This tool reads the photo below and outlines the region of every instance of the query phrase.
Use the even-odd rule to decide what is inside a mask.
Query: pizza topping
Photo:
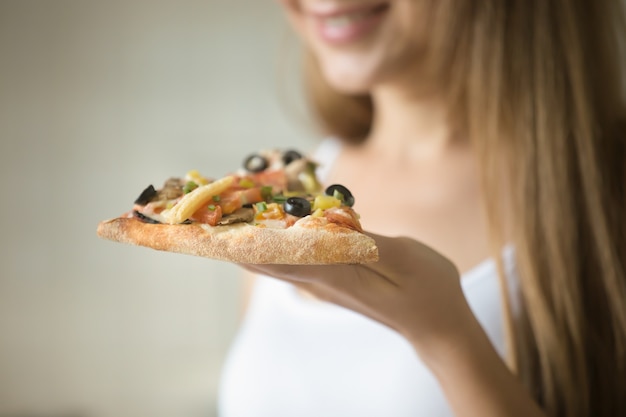
[[[269,200],[272,198],[273,188],[272,186],[261,186],[260,189],[261,196],[263,199],[264,200]]]
[[[277,194],[272,196],[271,195],[271,200],[274,202],[281,204],[282,204],[289,198],[283,194]]]
[[[257,184],[268,185],[273,185],[279,191],[284,190],[313,193],[320,192],[321,187],[315,175],[315,171],[317,164],[302,156],[302,154],[294,150],[290,150],[283,152],[276,150],[264,151],[250,155],[244,161],[243,166],[244,170],[240,172],[242,178],[250,179]]]
[[[183,193],[186,194],[190,193],[192,191],[197,188],[198,188],[198,184],[197,184],[193,181],[188,181],[183,187]]]
[[[360,232],[363,232],[362,228],[358,219],[357,214],[353,210],[348,207],[343,206],[341,207],[329,209],[324,212],[324,216],[329,222],[341,225],[342,226],[347,227]]]
[[[251,178],[245,177],[239,180],[238,186],[244,188],[253,188],[255,185],[254,181]]]
[[[210,205],[205,207],[202,207],[193,213],[189,219],[196,222],[208,224],[215,227],[222,218],[222,211],[220,206]]]
[[[285,212],[297,217],[303,217],[311,214],[311,205],[309,201],[303,198],[297,197],[290,197],[284,202],[283,207]]]
[[[157,194],[157,192],[153,185],[149,185],[140,195],[135,201],[134,204],[141,205],[139,206],[144,206],[150,202]]]
[[[135,217],[146,223],[155,224],[161,224],[161,222],[157,220],[151,218],[147,216],[136,210],[134,210],[133,213],[134,217]]]
[[[283,220],[285,217],[285,212],[280,204],[273,203],[269,203],[261,202],[254,205],[255,214],[254,218],[258,221],[269,220]]]
[[[296,160],[302,159],[303,157],[300,153],[294,150],[288,150],[283,154],[282,159],[283,162],[285,166],[289,165],[291,163]]]
[[[163,215],[169,224],[175,224],[183,222],[202,207],[206,205],[211,201],[213,196],[218,195],[227,190],[233,183],[235,179],[233,176],[228,176],[205,185],[201,186],[186,194],[170,209],[164,210]]]
[[[142,213],[150,215],[151,214],[159,213],[164,210],[167,206],[168,202],[165,200],[156,200],[150,202],[145,205],[135,204],[134,209],[142,212]]]
[[[355,201],[353,196],[351,192],[344,186],[339,184],[335,184],[326,188],[325,193],[326,195],[333,196],[338,199],[342,202],[347,206],[352,207]]]
[[[156,200],[175,200],[183,195],[183,186],[185,185],[185,181],[179,178],[169,178],[164,184],[163,188],[160,190],[158,192]]]
[[[259,173],[251,174],[250,179],[256,186],[263,187],[272,187],[273,192],[279,192],[284,191],[289,189],[293,191],[288,185],[288,179],[285,171],[281,169],[271,169]]]
[[[315,173],[317,164],[304,157],[297,151],[290,150],[286,152],[274,151],[265,151],[251,155],[244,161],[245,171],[213,181],[203,176],[196,170],[189,171],[184,178],[169,178],[161,190],[155,190],[153,186],[147,187],[135,202],[134,217],[146,222],[172,224],[197,223],[215,226],[243,222],[269,228],[286,228],[309,218],[320,224],[336,223],[360,231],[358,217],[351,208],[354,203],[352,193],[343,185],[335,184],[325,189],[319,183]]]
[[[324,195],[320,195],[316,196],[313,205],[313,211],[320,209],[325,210],[336,207],[341,207],[342,201],[333,196]]]
[[[263,171],[269,167],[269,162],[266,158],[258,154],[253,154],[246,158],[243,165],[245,169],[250,172],[254,173]]]
[[[293,216],[289,216],[283,209],[282,205],[275,203],[268,203],[262,202],[256,204],[254,207],[254,224],[259,227],[276,228],[283,229],[288,227],[294,223],[292,219]]]
[[[237,223],[243,223],[243,222],[247,223],[253,221],[255,216],[253,208],[241,208],[236,211],[230,214],[223,216],[221,220],[216,224],[221,225],[227,225]]]
[[[298,178],[303,185],[306,192],[311,194],[315,194],[321,192],[322,186],[319,182],[316,175],[316,171],[317,165],[310,162],[306,164],[306,169],[299,174]]]
[[[310,215],[313,217],[323,217],[324,215],[324,210],[318,208]]]
[[[199,185],[205,185],[212,181],[207,178],[203,176],[202,176],[198,170],[192,170],[187,172],[186,176],[185,174],[185,179],[188,183],[190,181],[195,183]]]
[[[282,152],[278,150],[267,150],[259,153],[252,154],[245,159],[243,165],[244,169],[248,172],[255,173],[261,172],[269,169],[273,170],[284,169],[293,162],[298,160],[303,159],[303,155],[297,151],[293,150]]]
[[[239,209],[248,203],[249,194],[250,195],[254,193],[254,189],[249,190],[229,190],[217,196],[220,200],[216,203],[220,205],[224,213],[225,214],[229,214],[234,212]],[[212,200],[215,201],[214,197]]]

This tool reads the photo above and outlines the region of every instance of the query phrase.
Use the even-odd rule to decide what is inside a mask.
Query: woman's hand
[[[392,238],[372,235],[379,247],[380,261],[374,264],[323,266],[248,265],[247,269],[294,283],[320,298],[363,314],[396,330],[408,339],[438,380],[456,415],[460,417],[520,416],[527,417],[546,417],[514,375],[510,372],[493,347],[469,307],[462,292],[459,273],[450,261],[435,251],[410,238]]]
[[[394,238],[372,235],[379,248],[380,261],[376,263],[359,265],[332,265],[316,266],[284,265],[244,265],[248,270],[286,280],[322,299],[361,313],[400,332],[420,351],[446,340],[448,336],[456,334],[469,320],[475,320],[465,300],[460,284],[460,277],[456,268],[449,260],[430,248],[412,239],[406,238]]]

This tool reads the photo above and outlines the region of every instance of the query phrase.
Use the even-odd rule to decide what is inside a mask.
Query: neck
[[[457,145],[449,122],[447,108],[440,96],[424,92],[417,94],[409,94],[402,89],[382,86],[372,93],[375,109],[375,117],[371,134],[368,140],[368,145],[383,156],[394,158],[408,159],[435,157]]]

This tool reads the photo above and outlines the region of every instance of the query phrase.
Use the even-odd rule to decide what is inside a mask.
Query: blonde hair
[[[427,65],[439,81],[457,123],[466,133],[480,154],[495,254],[505,242],[504,224],[511,224],[518,269],[520,311],[512,312],[509,297],[504,297],[508,316],[510,365],[549,415],[574,417],[626,415],[626,232],[626,173],[624,64],[626,35],[623,3],[619,0],[525,0],[509,1],[461,0],[430,0],[432,19]],[[373,110],[371,96],[344,96],[326,85],[315,63],[309,62],[307,76],[309,97],[324,132],[355,143],[366,139],[371,127]],[[503,293],[510,294],[502,278]]]

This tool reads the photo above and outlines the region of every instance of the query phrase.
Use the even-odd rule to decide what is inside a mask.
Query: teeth
[[[354,12],[356,13],[347,14],[339,16],[335,16],[324,18],[324,24],[330,27],[339,28],[348,26],[366,18],[370,13],[366,12]]]

